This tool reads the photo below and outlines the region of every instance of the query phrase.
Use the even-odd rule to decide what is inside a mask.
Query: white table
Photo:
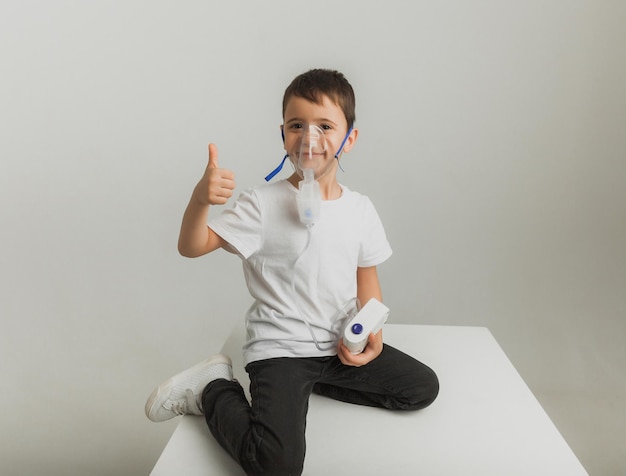
[[[492,336],[488,329],[480,327],[401,325],[388,324],[383,332],[385,341],[432,367],[439,376],[441,389],[438,398],[430,407],[416,412],[402,413],[345,404],[315,395],[311,397],[307,423],[307,450],[304,475],[343,474],[404,476],[418,474],[433,476],[475,475],[486,476],[574,476],[587,474],[558,431]],[[151,476],[201,475],[238,476],[245,474],[213,439],[202,417],[184,416],[152,471]],[[221,350],[233,358],[235,376],[247,389],[248,379],[242,366],[241,349],[244,332],[242,326],[237,326]]]

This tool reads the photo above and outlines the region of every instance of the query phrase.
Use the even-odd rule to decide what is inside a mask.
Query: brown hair
[[[355,120],[355,95],[352,87],[343,74],[335,70],[323,69],[312,69],[296,77],[287,88],[284,93],[282,111],[284,115],[288,101],[293,96],[300,97],[317,104],[321,104],[323,100],[323,96],[326,96],[342,109],[347,121],[348,128],[353,127]]]

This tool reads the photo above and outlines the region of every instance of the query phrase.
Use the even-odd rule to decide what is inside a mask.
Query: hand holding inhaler
[[[366,346],[369,340],[371,334],[377,334],[382,328],[388,318],[389,310],[386,306],[375,298],[371,298],[366,304],[346,325],[343,334],[343,343],[348,350],[354,355],[360,354]]]

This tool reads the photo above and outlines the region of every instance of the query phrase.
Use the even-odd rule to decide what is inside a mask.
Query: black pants
[[[209,384],[203,392],[203,408],[208,426],[220,445],[227,450],[249,475],[301,475],[303,468],[305,453],[305,431],[309,397],[314,392],[340,401],[395,410],[418,410],[431,404],[438,394],[439,386],[437,376],[429,367],[390,346],[385,345],[382,354],[368,365],[356,368],[343,365],[337,357],[305,358],[278,358],[254,362],[245,367],[250,379],[251,407],[239,383],[223,380],[217,380]]]

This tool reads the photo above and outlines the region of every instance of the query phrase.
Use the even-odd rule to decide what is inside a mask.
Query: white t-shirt
[[[341,316],[341,309],[355,300],[357,288],[356,277],[357,267],[375,266],[386,260],[392,252],[379,217],[370,199],[343,186],[340,199],[322,201],[319,220],[309,229],[299,221],[296,199],[298,190],[285,179],[271,184],[265,184],[243,192],[231,208],[210,219],[209,226],[229,244],[230,250],[241,257],[247,286],[254,302],[247,313],[247,341],[244,347],[244,364],[259,360],[278,357],[305,357],[335,355],[338,337],[337,318]]]

